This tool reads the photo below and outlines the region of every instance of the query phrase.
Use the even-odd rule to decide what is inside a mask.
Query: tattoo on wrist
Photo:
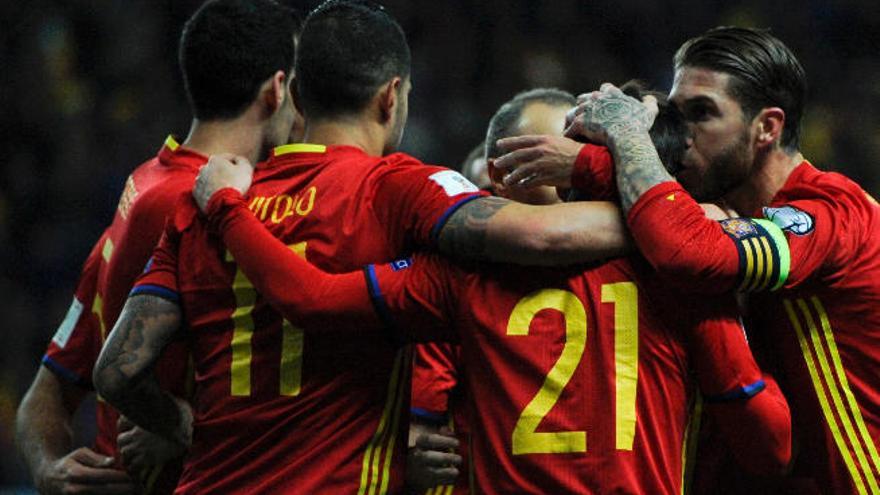
[[[674,180],[663,165],[647,131],[640,132],[630,132],[619,135],[609,143],[616,164],[618,187],[622,206],[625,212],[629,211],[638,198],[652,187],[663,182]]]

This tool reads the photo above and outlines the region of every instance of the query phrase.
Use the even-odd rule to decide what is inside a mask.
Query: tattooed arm
[[[582,136],[593,142],[607,144],[616,164],[618,188],[623,209],[626,214],[642,194],[658,184],[675,180],[664,167],[648,132],[657,113],[657,103],[653,96],[648,96],[643,103],[626,95],[613,85],[605,83],[600,91],[582,95],[579,99],[579,104],[568,117],[570,124],[566,132],[568,137]]]
[[[190,443],[192,417],[188,405],[160,388],[153,372],[154,365],[164,348],[171,340],[180,327],[181,312],[177,303],[152,295],[135,295],[129,298],[99,357],[93,376],[94,385],[101,396],[110,404],[136,424],[150,431],[165,437],[185,448]]]
[[[495,197],[486,197],[469,202],[457,210],[443,227],[439,236],[439,247],[442,252],[460,258],[533,265],[551,266],[594,261],[628,253],[631,244],[619,209],[610,202],[579,202],[540,206],[527,205]]]

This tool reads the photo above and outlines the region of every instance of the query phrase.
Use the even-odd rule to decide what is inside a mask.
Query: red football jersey
[[[862,188],[842,175],[819,171],[805,161],[794,170],[768,207],[753,213],[761,220],[735,219],[719,224],[701,219],[702,212],[677,184],[663,183],[648,191],[634,206],[628,219],[635,238],[653,264],[663,267],[671,260],[689,274],[700,274],[701,286],[722,291],[737,286],[744,290],[761,291],[751,297],[752,328],[770,341],[777,356],[780,382],[792,406],[792,417],[800,446],[793,474],[814,479],[824,494],[880,493],[880,456],[876,445],[880,436],[880,330],[880,206]],[[663,232],[655,228],[662,220]]]
[[[138,282],[132,294],[147,293],[180,300],[195,360],[196,382],[194,436],[178,493],[398,493],[402,488],[412,351],[386,338],[341,339],[333,334],[333,327],[353,324],[339,320],[327,324],[327,333],[312,335],[284,319],[256,292],[212,230],[200,220],[192,200],[182,202],[153,256],[151,266]],[[425,165],[402,152],[379,158],[352,147],[297,144],[277,147],[268,161],[257,168],[247,201],[253,214],[276,237],[294,251],[327,271],[351,271],[370,261],[388,260],[417,246],[430,246],[446,219],[457,207],[481,195],[476,187],[452,170]],[[299,290],[309,291],[309,283],[304,280]]]
[[[458,454],[462,456],[462,463],[459,468],[460,474],[454,485],[441,485],[428,490],[426,495],[465,495],[469,493],[470,470],[469,461],[470,438],[471,433],[465,418],[464,405],[468,399],[465,395],[465,387],[462,377],[464,364],[461,360],[461,346],[446,343],[428,343],[415,345],[412,375],[411,415],[438,426],[449,425],[459,441]]]
[[[169,135],[157,156],[137,167],[128,178],[112,222],[93,248],[84,266],[72,305],[49,345],[42,363],[60,376],[91,390],[92,371],[107,333],[113,328],[133,283],[144,267],[162,233],[166,216],[170,213],[180,194],[191,189],[199,167],[206,162],[207,158],[180,145]],[[187,373],[189,356],[183,343],[175,343],[164,353],[157,370],[157,376],[162,387],[181,397],[186,397]],[[97,408],[97,433],[95,450],[109,456],[118,456],[116,444],[118,413],[99,398]],[[180,466],[174,466],[158,477],[158,471],[148,474],[148,491],[155,488],[155,493],[170,493],[176,484]]]
[[[680,304],[680,296],[659,285],[642,262],[620,260],[587,269],[552,270],[487,267],[481,270],[453,269],[434,258],[416,260],[414,267],[402,272],[399,264],[368,268],[373,297],[381,300],[396,329],[413,332],[413,338],[449,338],[461,342],[468,395],[477,399],[468,402],[468,421],[473,431],[473,464],[479,493],[681,493],[683,448],[694,387],[690,374],[693,369],[707,401],[746,398],[764,389],[761,374],[750,353],[733,302],[707,299]],[[436,324],[426,324],[425,315],[431,315]]]

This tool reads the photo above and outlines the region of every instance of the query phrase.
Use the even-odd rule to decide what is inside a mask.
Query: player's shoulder
[[[838,172],[820,170],[805,160],[794,171],[780,192],[779,199],[790,201],[799,200],[818,200],[835,202],[876,203],[857,183],[848,177]]]

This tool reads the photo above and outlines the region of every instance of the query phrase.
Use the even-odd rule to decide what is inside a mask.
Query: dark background
[[[169,132],[185,138],[190,118],[177,66],[176,47],[181,27],[201,1],[5,0],[0,3],[0,167],[0,320],[3,324],[0,358],[0,492],[26,489],[30,479],[13,449],[12,427],[15,409],[31,380],[47,342],[68,307],[80,265],[103,228],[110,222],[126,177],[135,166],[154,155]],[[875,196],[880,190],[880,4],[875,0],[807,1],[599,1],[399,0],[384,3],[406,30],[413,52],[413,89],[403,149],[427,162],[457,167],[469,150],[483,139],[487,122],[499,105],[521,90],[550,85],[578,93],[595,89],[604,81],[620,83],[634,76],[667,91],[672,81],[671,56],[684,40],[716,25],[768,27],[792,48],[806,69],[811,89],[802,138],[804,155],[818,167],[846,173]],[[288,2],[305,12],[313,2]]]

